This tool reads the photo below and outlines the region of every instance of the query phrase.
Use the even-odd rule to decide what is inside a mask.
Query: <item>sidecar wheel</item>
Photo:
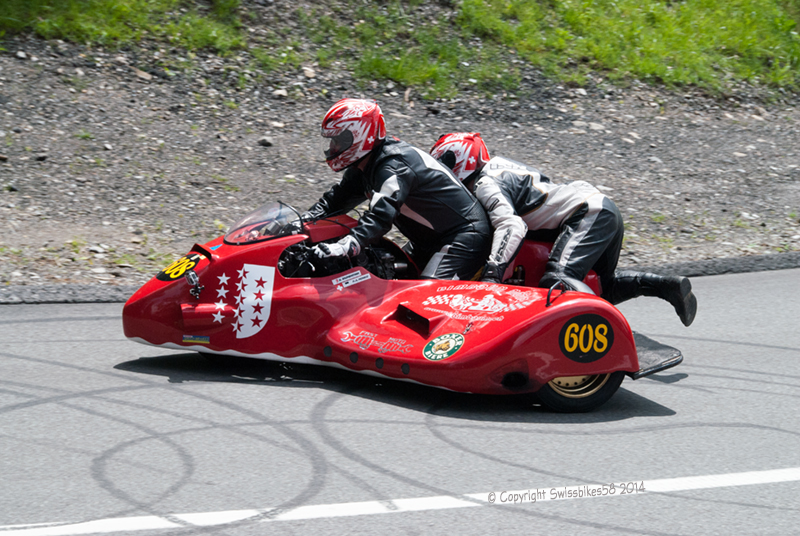
[[[555,378],[535,393],[543,405],[556,412],[568,413],[585,412],[590,411],[600,406],[611,398],[621,385],[625,375],[622,370],[607,374],[563,377]]]

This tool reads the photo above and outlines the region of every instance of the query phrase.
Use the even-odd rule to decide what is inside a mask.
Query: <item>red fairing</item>
[[[308,235],[311,242],[316,243],[341,237],[350,229],[355,227],[357,223],[354,219],[347,216],[339,216],[337,217],[330,217],[316,222],[312,224],[306,224],[305,231]]]
[[[148,344],[214,353],[339,366],[363,373],[375,374],[463,392],[501,394],[535,391],[554,378],[640,370],[632,334],[626,320],[617,309],[597,296],[554,290],[548,300],[548,290],[478,282],[383,279],[359,265],[327,276],[292,277],[283,261],[286,248],[309,239],[342,235],[354,220],[342,216],[338,222],[321,222],[304,228],[304,233],[281,236],[259,236],[257,241],[236,245],[217,239],[197,248],[166,269],[132,296],[123,309],[125,336]],[[526,267],[525,285],[539,282],[534,260],[547,257],[545,246],[527,243],[515,262]],[[185,275],[191,270],[199,280],[194,286]]]
[[[516,267],[521,266],[525,268],[524,273],[524,286],[536,287],[544,274],[547,261],[552,247],[551,243],[529,241],[525,240],[519,253],[511,264],[507,269],[504,280],[512,276]],[[601,295],[601,287],[599,278],[594,271],[590,271],[584,281],[592,290],[597,296]]]

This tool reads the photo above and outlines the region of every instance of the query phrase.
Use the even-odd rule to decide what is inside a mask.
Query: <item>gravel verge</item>
[[[319,155],[318,124],[327,107],[344,95],[378,99],[386,116],[389,133],[427,150],[441,133],[465,130],[480,131],[492,152],[535,165],[557,182],[582,179],[594,184],[619,205],[625,219],[626,233],[620,268],[675,270],[688,276],[797,266],[800,235],[800,119],[796,96],[742,85],[725,98],[711,98],[696,90],[668,91],[636,83],[622,89],[597,78],[585,88],[561,87],[529,69],[517,91],[491,95],[466,91],[456,100],[424,101],[411,89],[384,82],[359,83],[338,64],[324,70],[311,63],[292,71],[265,74],[252,69],[247,51],[225,59],[204,53],[185,59],[186,69],[176,72],[158,68],[160,58],[181,52],[146,44],[132,51],[113,51],[24,38],[7,40],[0,55],[0,303],[122,301],[162,267],[190,249],[222,233],[229,224],[263,203],[279,199],[304,209],[340,177],[329,171]]]

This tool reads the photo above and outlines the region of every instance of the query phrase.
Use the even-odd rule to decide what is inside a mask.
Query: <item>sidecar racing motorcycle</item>
[[[338,239],[357,223],[346,215],[305,223],[295,209],[280,202],[261,207],[231,227],[227,235],[191,248],[188,253],[157,274],[128,300],[122,313],[126,337],[150,345],[212,354],[341,367],[351,371],[463,392],[500,395],[535,393],[543,405],[560,412],[583,412],[599,407],[615,393],[625,376],[637,379],[681,363],[681,352],[633,332],[620,311],[600,297],[598,278],[592,272],[584,281],[595,294],[568,290],[563,285],[548,289],[533,288],[542,275],[551,244],[527,241],[506,274],[505,284],[418,279],[419,271],[403,249],[389,239],[364,249],[357,259],[318,259],[310,253],[311,244]]]

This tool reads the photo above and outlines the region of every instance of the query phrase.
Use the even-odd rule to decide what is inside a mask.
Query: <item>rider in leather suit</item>
[[[588,183],[581,181],[564,184],[554,184],[537,169],[503,157],[491,158],[479,133],[453,133],[441,137],[431,149],[431,154],[453,170],[457,177],[471,189],[488,213],[494,230],[492,249],[482,277],[484,281],[501,282],[504,272],[519,250],[525,238],[555,241],[539,287],[549,288],[560,281],[575,290],[592,292],[583,280],[591,269],[600,277],[603,298],[614,304],[639,296],[657,296],[670,302],[683,323],[688,326],[693,322],[697,305],[689,279],[684,277],[666,277],[644,272],[616,270],[624,232],[622,216],[614,203]]]
[[[369,198],[369,211],[364,214],[350,234],[333,244],[318,244],[313,251],[321,258],[335,256],[357,256],[363,246],[375,243],[395,225],[410,240],[412,257],[422,269],[421,277],[436,279],[472,279],[478,276],[491,245],[491,227],[483,208],[462,183],[446,168],[428,154],[404,142],[386,137],[383,116],[375,101],[344,99],[333,106],[322,122],[322,135],[330,142],[325,158],[334,171],[345,170],[342,180],[326,192],[304,217],[313,219],[347,212]]]

